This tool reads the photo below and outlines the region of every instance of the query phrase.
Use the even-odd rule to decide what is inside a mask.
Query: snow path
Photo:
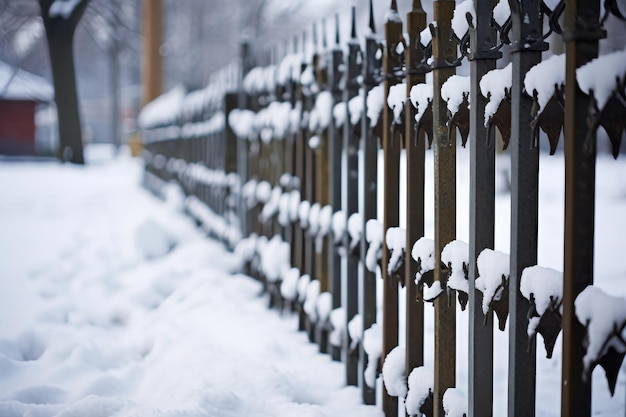
[[[163,204],[138,186],[142,170],[140,162],[125,158],[112,162],[92,156],[93,163],[85,168],[49,163],[0,163],[0,231],[0,286],[0,416],[215,416],[381,416],[379,409],[361,405],[358,389],[344,387],[343,366],[318,353],[302,333],[297,333],[296,317],[282,317],[275,311],[268,311],[258,283],[237,273],[238,261],[217,243],[204,238],[174,204]],[[150,219],[178,243],[170,253],[157,259],[144,259],[135,231]]]

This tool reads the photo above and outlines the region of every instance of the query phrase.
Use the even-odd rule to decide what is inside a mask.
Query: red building
[[[49,82],[40,77],[22,70],[13,68],[4,63],[0,62],[0,154],[7,155],[33,155],[39,152],[36,140],[37,128],[35,114],[41,106],[49,106],[53,99],[53,90]]]

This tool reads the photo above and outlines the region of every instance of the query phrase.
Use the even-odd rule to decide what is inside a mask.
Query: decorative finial
[[[324,49],[326,49],[328,45],[327,43],[326,24],[326,19],[323,19],[322,22],[322,44]]]
[[[390,9],[397,12],[398,10],[397,6],[397,2],[396,0],[392,0],[391,3]]]
[[[336,34],[335,39],[336,45],[338,45],[340,44],[339,25],[339,15],[335,13]]]

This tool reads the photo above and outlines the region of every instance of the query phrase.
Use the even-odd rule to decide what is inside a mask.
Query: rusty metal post
[[[331,122],[329,135],[330,149],[330,203],[332,207],[333,213],[341,210],[342,198],[341,182],[342,172],[342,132],[336,127],[334,122]],[[333,105],[342,101],[342,92],[341,81],[344,73],[343,62],[343,54],[340,46],[339,31],[339,18],[337,14],[335,17],[335,43],[331,53],[331,60],[329,68],[329,82],[333,99]],[[329,236],[327,244],[331,249],[331,255],[329,261],[329,269],[331,282],[332,300],[333,309],[341,306],[342,291],[341,284],[341,259],[334,247],[334,241],[332,236]],[[331,352],[333,360],[337,361],[341,359],[341,348],[333,347]]]
[[[595,188],[596,140],[586,139],[588,130],[587,121],[591,98],[581,91],[576,80],[576,69],[598,56],[598,41],[606,36],[599,23],[600,0],[587,1],[573,0],[566,2],[564,39],[566,47],[565,118],[564,130],[565,148],[565,229],[563,305],[563,351],[561,416],[586,417],[591,415],[591,378],[583,378],[583,357],[585,353],[585,328],[577,319],[574,312],[574,300],[585,287],[593,283]]]
[[[437,24],[434,28],[433,42],[433,127],[435,210],[435,280],[439,280],[443,289],[447,284],[447,270],[441,269],[441,252],[445,245],[456,238],[456,130],[448,132],[447,119],[447,105],[441,96],[441,88],[450,76],[455,75],[455,68],[451,63],[455,61],[457,54],[457,45],[450,39],[451,27],[451,20],[455,5],[454,0],[436,0],[433,4],[434,18]],[[446,389],[455,386],[455,362],[456,302],[453,293],[447,298],[445,292],[434,301],[435,313],[434,384],[434,417],[444,417],[443,396]]]
[[[495,199],[495,154],[496,142],[493,128],[489,133],[484,123],[484,111],[488,100],[479,92],[479,84],[482,78],[487,72],[496,68],[496,60],[501,57],[501,53],[494,51],[497,38],[495,29],[491,25],[492,11],[496,1],[474,1],[476,21],[470,31],[470,75],[471,79],[470,104],[470,214],[469,253],[469,377],[468,385],[469,417],[491,417],[493,413],[493,314],[490,312],[486,322],[482,309],[482,293],[475,289],[475,281],[478,276],[476,260],[483,249],[494,247]]]
[[[343,151],[345,155],[346,169],[345,168],[346,177],[343,181],[346,192],[342,206],[347,217],[358,211],[358,154],[359,138],[355,133],[351,121],[350,112],[348,103],[354,97],[358,95],[359,85],[358,78],[361,72],[361,52],[359,42],[356,36],[355,7],[352,7],[352,21],[351,36],[348,42],[348,55],[346,61],[346,73],[344,89],[344,102],[346,110],[346,119],[343,126]],[[350,253],[349,248],[350,238],[348,232],[344,236],[344,245],[348,252],[346,256],[346,270],[344,276],[343,306],[346,310],[346,329],[348,323],[358,312],[358,259]],[[358,355],[350,351],[350,338],[346,337],[344,341],[344,347],[346,358],[346,380],[348,385],[358,385]]]
[[[402,140],[392,129],[393,115],[387,105],[387,98],[389,94],[390,87],[399,81],[393,73],[401,67],[401,57],[397,52],[398,45],[403,42],[402,22],[398,14],[396,1],[392,0],[385,24],[385,50],[383,56],[383,72],[385,76],[384,86],[382,138],[383,142],[384,174],[384,208],[383,229],[385,234],[390,227],[399,227],[399,163]],[[389,352],[398,345],[399,322],[398,303],[398,282],[388,274],[388,264],[391,253],[383,237],[382,274],[384,282],[383,289],[383,339],[382,360],[386,357]],[[398,399],[389,395],[384,387],[382,406],[387,417],[398,416]]]
[[[425,133],[421,130],[415,133],[415,118],[416,110],[408,100],[405,106],[405,138],[407,179],[406,226],[407,233],[406,240],[406,252],[410,253],[412,244],[424,235],[424,186],[425,168],[424,164],[426,140]],[[417,299],[417,287],[414,282],[417,271],[417,264],[410,256],[406,256],[405,280],[406,304],[406,375],[408,376],[413,369],[424,364],[424,307],[423,302]],[[409,97],[411,89],[414,85],[425,82],[425,75],[427,70],[419,65],[423,58],[423,51],[417,48],[420,36],[420,32],[426,28],[426,14],[422,7],[420,0],[413,0],[412,9],[407,15],[407,29],[409,37],[409,44],[405,52],[407,72],[406,78],[407,90],[406,96]]]
[[[316,151],[316,166],[315,170],[316,178],[316,199],[322,208],[330,203],[330,150],[329,135],[330,125],[319,132],[320,140],[320,144]],[[329,245],[324,244],[319,252],[315,252],[316,264],[315,269],[321,285],[320,291],[325,292],[330,291],[329,266]],[[317,53],[315,58],[316,66],[315,70],[316,78],[320,91],[328,91],[329,87],[328,81],[329,73],[327,58],[327,46],[325,34],[323,34],[322,46],[323,50],[321,53]],[[328,108],[326,116],[332,117],[332,108]],[[327,346],[321,344],[320,347],[326,354]],[[315,40],[315,44],[317,48],[317,36],[314,36]],[[314,27],[314,35],[317,33],[315,25]]]
[[[361,191],[363,224],[360,253],[364,256],[368,247],[367,241],[365,236],[366,224],[368,220],[377,218],[378,160],[379,138],[374,134],[367,116],[367,95],[372,88],[378,85],[381,68],[381,60],[378,55],[381,45],[375,27],[373,12],[373,1],[370,0],[370,31],[365,38],[365,49],[363,71],[363,113],[361,119],[361,132],[362,166],[368,168],[362,170],[362,180]],[[364,261],[360,263],[362,277],[359,307],[363,320],[363,329],[368,329],[375,323],[377,310],[376,281],[376,274],[367,269]],[[375,404],[376,398],[376,390],[363,383],[362,388],[363,400],[365,404]],[[367,365],[367,357],[362,342],[359,348],[361,357],[359,374],[363,375]]]
[[[541,52],[546,46],[540,39],[532,45],[527,41],[541,36],[542,28],[542,19],[539,0],[521,1],[516,0],[511,10],[512,26],[512,80],[511,103],[512,108],[511,123],[511,245],[509,288],[509,361],[508,416],[535,416],[536,343],[529,344],[527,330],[529,303],[522,295],[519,289],[521,274],[525,267],[536,264],[537,256],[539,151],[532,143],[532,131],[530,126],[532,99],[523,92],[524,78],[527,71],[541,60]]]

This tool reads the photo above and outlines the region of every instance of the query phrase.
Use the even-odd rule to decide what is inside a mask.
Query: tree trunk
[[[73,44],[73,38],[76,27],[85,10],[88,0],[82,0],[64,17],[62,12],[50,17],[50,10],[53,0],[39,0],[40,7],[48,42],[56,104],[58,115],[59,141],[58,157],[61,161],[79,164],[84,164],[83,148],[74,63]]]

